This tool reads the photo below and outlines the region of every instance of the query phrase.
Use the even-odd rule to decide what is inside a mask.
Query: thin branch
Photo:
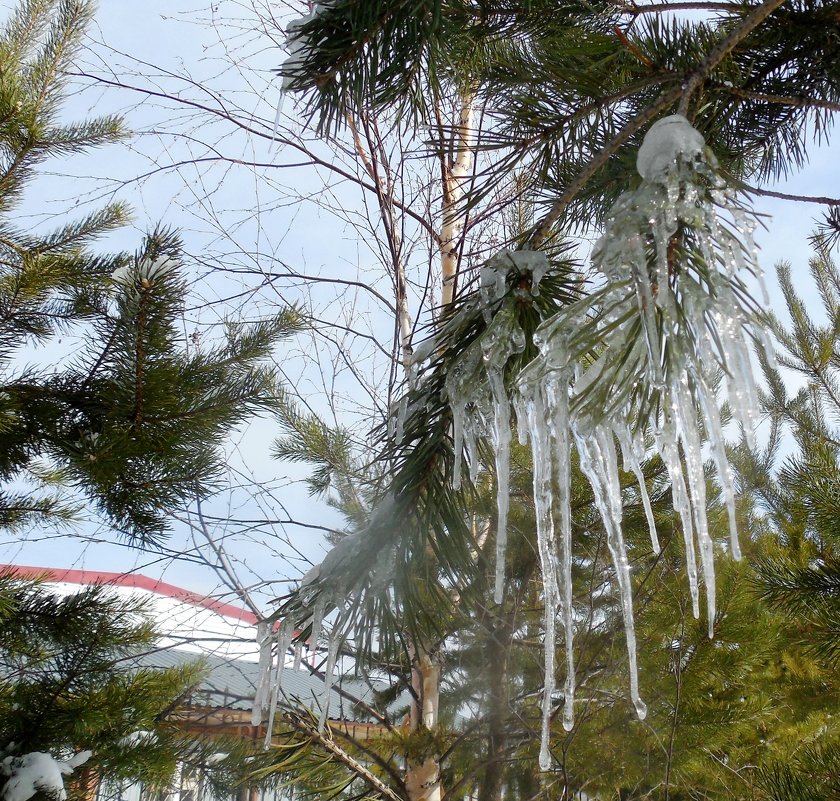
[[[742,10],[743,6],[739,3],[713,2],[665,2],[640,6],[635,3],[622,3],[622,8],[618,9],[619,13],[630,15],[634,17],[647,14],[659,14],[669,12],[692,10],[711,11],[724,11],[736,13]]]
[[[287,267],[285,272],[277,272],[266,270],[247,268],[232,268],[220,267],[218,271],[234,274],[257,274],[271,280],[289,278],[302,280],[307,282],[332,283],[355,287],[365,290],[386,306],[389,311],[396,314],[396,307],[384,296],[368,284],[352,280],[326,277],[317,275],[310,275],[294,271]]]
[[[196,498],[196,512],[199,523],[197,527],[190,523],[191,527],[201,533],[217,557],[219,565],[211,565],[220,577],[249,609],[261,620],[264,616],[261,610],[254,602],[249,593],[239,580],[221,544],[217,543],[210,531],[203,514],[201,500]]]
[[[836,112],[840,111],[840,103],[801,96],[782,96],[749,91],[741,88],[721,85],[720,90],[744,99],[799,108],[809,108],[826,110]]]
[[[267,126],[271,132],[261,131],[235,116],[225,108],[216,109],[199,102],[110,79],[84,72],[70,72],[69,75],[88,79],[104,85],[125,89],[193,108],[232,123],[240,129],[270,142],[279,141],[285,146],[293,148],[306,155],[315,164],[331,171],[355,183],[365,190],[376,193],[376,187],[359,177],[313,154],[298,141],[288,138],[280,138],[273,136],[273,126]],[[427,231],[435,242],[439,243],[439,236],[426,218],[394,198],[394,206],[411,218]],[[297,165],[268,164],[264,166],[280,168]],[[223,159],[235,164],[241,160]],[[246,161],[240,162],[244,164],[250,164]]]
[[[391,801],[405,801],[401,797],[365,767],[344,750],[331,738],[308,725],[299,717],[288,712],[284,718],[294,729],[304,734],[331,754],[358,776],[370,785],[375,790]]]
[[[831,206],[840,206],[840,198],[836,198],[824,196],[812,196],[793,194],[755,187],[739,181],[740,187],[746,192],[780,199],[793,201],[819,204]]]

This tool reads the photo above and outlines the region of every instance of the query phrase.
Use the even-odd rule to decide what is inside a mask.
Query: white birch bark
[[[444,166],[441,240],[440,244],[442,283],[441,306],[445,308],[454,301],[467,215],[462,203],[471,178],[474,164],[475,129],[474,124],[474,97],[469,91],[460,95],[460,110],[458,123],[453,134],[451,163]]]

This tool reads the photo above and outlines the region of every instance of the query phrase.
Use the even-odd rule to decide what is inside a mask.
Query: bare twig
[[[840,198],[824,196],[811,196],[788,193],[756,187],[740,182],[739,185],[744,191],[754,194],[792,201],[818,204],[832,206],[840,206]]]

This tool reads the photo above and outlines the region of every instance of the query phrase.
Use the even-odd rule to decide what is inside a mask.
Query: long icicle
[[[340,645],[342,641],[338,631],[333,631],[328,640],[328,654],[324,677],[324,700],[318,724],[318,732],[323,732],[325,728],[328,717],[331,696],[334,679],[335,668]]]
[[[257,682],[252,709],[251,722],[252,726],[259,726],[262,719],[262,714],[268,705],[268,701],[270,694],[272,666],[272,648],[273,638],[269,624],[265,621],[259,621],[257,628],[257,642],[259,646],[259,658],[257,672]]]
[[[507,527],[510,490],[509,486],[510,470],[510,459],[512,432],[510,426],[510,404],[504,384],[503,372],[504,364],[501,368],[488,364],[488,376],[494,407],[494,444],[497,487],[496,564],[495,568],[494,603],[501,604],[503,599],[507,542]]]
[[[695,528],[706,592],[708,627],[708,634],[710,638],[714,636],[714,628],[716,601],[716,589],[713,544],[709,531],[706,510],[706,481],[700,443],[698,424],[690,396],[686,397],[686,393],[680,393],[674,397],[674,410],[686,463],[686,472],[689,478],[689,485],[693,509]]]
[[[671,417],[666,417],[660,430],[655,433],[657,445],[667,469],[672,488],[673,505],[680,517],[686,556],[686,571],[688,576],[693,616],[699,619],[699,593],[696,558],[694,543],[694,529],[690,502],[685,483],[682,466],[675,440],[676,435]]]
[[[554,505],[559,521],[560,536],[559,599],[564,632],[564,640],[566,660],[566,675],[564,691],[563,727],[570,732],[574,726],[574,702],[576,678],[575,674],[573,608],[572,564],[571,487],[571,461],[569,407],[569,381],[563,379],[562,374],[554,373],[545,381],[548,404],[552,411],[550,418],[554,445],[553,454],[556,477],[557,498]]]
[[[614,450],[612,446],[612,432],[604,430],[599,426],[593,430],[586,431],[574,430],[582,470],[586,475],[592,487],[597,507],[607,534],[607,542],[615,570],[621,604],[630,673],[630,688],[631,698],[639,718],[644,719],[648,710],[638,694],[638,670],[630,572],[630,568],[623,537],[621,519],[621,504]]]
[[[293,619],[287,618],[278,629],[276,639],[277,649],[276,664],[271,693],[271,701],[264,742],[264,749],[269,750],[272,743],[274,722],[280,695],[282,691],[282,680],[285,664],[286,652],[290,645],[294,630]]]
[[[551,480],[552,482],[550,433],[546,423],[547,413],[541,385],[528,387],[531,392],[526,402],[533,459],[533,476],[538,548],[543,579],[544,615],[544,684],[542,706],[541,740],[539,756],[539,765],[542,770],[549,770],[552,763],[550,748],[550,731],[552,699],[555,687],[555,623],[558,604],[558,591],[555,538],[552,514]]]

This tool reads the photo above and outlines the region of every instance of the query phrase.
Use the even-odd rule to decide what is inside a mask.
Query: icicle
[[[498,515],[494,598],[500,604],[503,591],[509,496],[509,460],[512,435],[510,424],[511,408],[504,382],[505,370],[510,357],[525,348],[525,336],[517,321],[514,309],[509,305],[502,305],[489,320],[486,331],[468,347],[446,377],[445,387],[453,417],[454,470],[452,483],[455,489],[460,488],[463,453],[467,454],[469,474],[472,482],[476,483],[480,465],[477,439],[489,436],[493,445],[497,480],[497,499]],[[482,267],[481,280],[482,307],[486,310],[505,297],[507,262],[497,257]],[[508,258],[514,265],[517,260]]]
[[[465,430],[465,448],[468,464],[468,473],[471,483],[475,484],[477,480],[480,467],[480,462],[477,441],[480,433],[477,429],[476,415],[470,416],[470,423]]]
[[[510,406],[504,384],[503,371],[489,365],[488,376],[494,403],[494,447],[497,489],[496,565],[495,569],[494,602],[501,605],[503,599],[507,537],[507,523],[509,508],[509,483],[511,438],[510,419]]]
[[[269,750],[272,743],[273,727],[280,695],[282,690],[282,681],[285,664],[286,653],[289,647],[294,630],[293,619],[287,618],[278,629],[276,639],[277,648],[275,673],[273,678],[271,700],[264,743],[264,749]]]
[[[725,450],[725,441],[718,408],[711,391],[701,376],[696,376],[695,381],[706,427],[706,432],[717,471],[723,501],[727,510],[730,538],[730,553],[737,561],[742,557],[738,538],[735,500],[734,481],[731,468]]]
[[[693,616],[699,619],[699,594],[697,570],[694,542],[693,522],[690,503],[684,479],[682,467],[676,443],[676,433],[670,418],[666,417],[660,430],[655,433],[658,449],[661,454],[671,481],[674,506],[681,519],[686,557],[686,570],[688,577]]]
[[[408,409],[408,395],[403,395],[399,400],[398,405],[395,428],[393,436],[396,444],[402,443],[404,432],[404,426]]]
[[[496,568],[494,590],[494,601],[501,604],[503,595],[509,502],[509,466],[512,435],[510,424],[511,408],[504,380],[504,370],[511,356],[525,349],[525,335],[518,323],[514,313],[509,307],[499,311],[481,341],[483,360],[493,407],[491,435],[494,448],[497,483],[497,501]]]
[[[271,685],[271,669],[272,639],[270,627],[265,621],[260,621],[257,626],[257,632],[256,639],[259,646],[259,658],[257,672],[257,682],[252,709],[251,724],[258,727],[261,723],[263,710],[267,708]]]
[[[325,599],[320,595],[316,601],[313,609],[312,624],[312,628],[309,639],[310,655],[314,654],[317,650],[323,626],[323,618],[325,610]]]
[[[555,685],[555,622],[558,603],[558,579],[552,509],[551,484],[552,480],[550,438],[547,415],[540,385],[526,385],[522,389],[527,409],[532,451],[534,498],[535,503],[537,540],[543,580],[544,616],[544,685],[542,707],[541,744],[538,764],[543,771],[551,768],[550,739],[551,706]]]
[[[293,670],[296,671],[300,670],[302,660],[303,650],[303,645],[302,641],[298,640],[294,645],[294,653]]]
[[[318,731],[323,732],[327,721],[337,658],[341,640],[337,630],[334,630],[329,638],[328,654],[324,677],[324,699],[318,725]]]
[[[276,140],[279,129],[280,120],[284,103],[284,99],[287,92],[287,88],[285,80],[281,83],[281,87],[278,96],[275,115],[272,127],[272,135],[269,144],[269,151],[272,149]]]
[[[569,381],[562,374],[554,373],[546,382],[547,399],[551,410],[550,417],[551,432],[554,445],[557,496],[553,504],[559,519],[560,538],[559,599],[563,626],[566,661],[566,677],[564,691],[563,727],[570,732],[574,726],[575,671],[574,650],[572,567],[571,486],[571,452],[569,434]]]
[[[528,444],[529,440],[528,415],[526,405],[519,393],[514,396],[514,406],[516,417],[517,440],[519,445],[524,446]]]
[[[481,367],[483,355],[479,344],[473,343],[462,355],[460,360],[451,369],[445,380],[445,387],[453,417],[453,439],[454,461],[452,484],[454,489],[459,489],[461,484],[462,458],[464,448],[469,446],[469,439],[472,435],[473,424],[472,413],[468,413],[467,408],[477,400],[476,389],[483,385]]]
[[[454,462],[452,482],[453,489],[459,490],[461,486],[461,479],[463,446],[464,410],[462,405],[451,405],[453,420],[453,440]]]
[[[621,603],[630,673],[630,687],[631,699],[640,719],[644,719],[647,709],[639,694],[635,631],[633,612],[630,567],[623,538],[620,494],[615,453],[611,433],[600,426],[593,430],[573,429],[582,469],[592,487],[596,504],[607,534],[607,543],[614,565]]]
[[[628,427],[618,426],[615,431],[621,448],[622,456],[622,462],[625,468],[633,473],[637,480],[639,488],[640,496],[648,525],[652,549],[654,554],[660,554],[660,546],[651,504],[640,462],[643,454],[643,444],[636,439]]]
[[[492,320],[492,306],[506,294],[506,277],[508,266],[505,259],[497,256],[485,263],[480,270],[479,283],[479,290],[482,303],[481,308],[486,323],[490,324]]]
[[[674,414],[685,457],[689,489],[693,510],[696,535],[706,592],[709,638],[713,637],[714,629],[716,587],[713,548],[713,543],[709,533],[706,512],[706,481],[699,437],[699,429],[690,396],[686,397],[686,393],[681,393],[674,400]]]

